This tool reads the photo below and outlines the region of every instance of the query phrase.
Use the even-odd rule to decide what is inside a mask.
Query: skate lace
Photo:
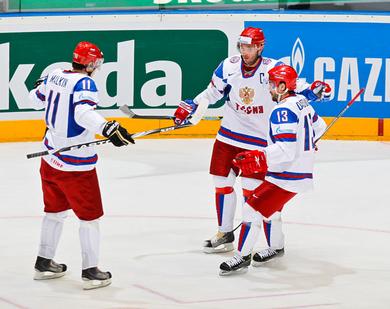
[[[262,258],[270,257],[278,253],[274,250],[270,248],[266,248],[268,249],[263,250],[257,253],[260,255],[261,259]]]
[[[238,255],[233,256],[230,260],[229,260],[225,262],[228,266],[233,267],[237,265],[238,265],[244,261],[242,257]]]
[[[211,242],[213,245],[218,244],[223,241],[223,239],[225,235],[224,233],[220,232],[219,231],[216,235],[211,238]]]

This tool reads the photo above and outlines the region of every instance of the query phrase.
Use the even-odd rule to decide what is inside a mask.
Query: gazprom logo
[[[305,53],[303,44],[299,37],[298,37],[295,42],[292,49],[291,56],[291,65],[296,71],[298,75],[299,76],[303,69],[305,60]]]
[[[305,52],[303,44],[299,37],[298,37],[295,42],[292,48],[291,55],[292,56],[288,56],[278,59],[288,65],[292,66],[296,71],[299,77],[303,69],[305,61]]]

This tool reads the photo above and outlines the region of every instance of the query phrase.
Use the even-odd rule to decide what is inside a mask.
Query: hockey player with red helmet
[[[266,173],[265,181],[249,195],[243,207],[243,214],[237,252],[233,257],[220,265],[220,275],[226,275],[245,270],[250,265],[253,257],[252,265],[257,267],[269,259],[269,255],[259,252],[251,256],[253,248],[260,232],[264,218],[273,219],[274,214],[280,214],[285,204],[297,194],[312,189],[313,183],[313,168],[315,147],[314,142],[315,136],[321,136],[326,127],[325,123],[308,103],[306,98],[295,93],[297,85],[297,74],[292,67],[285,65],[275,67],[269,71],[269,89],[272,99],[275,103],[270,115],[270,121],[268,145],[260,150],[252,150],[238,153],[232,163],[245,174],[259,174]],[[283,250],[277,253],[282,254]]]
[[[181,102],[175,113],[175,123],[180,124],[186,122],[197,124],[210,104],[214,103],[223,98],[225,99],[223,119],[214,144],[210,167],[210,174],[212,174],[215,187],[215,201],[218,224],[218,234],[204,242],[203,251],[207,253],[215,253],[232,251],[234,239],[233,224],[237,200],[234,185],[239,174],[239,169],[231,163],[237,154],[246,150],[262,149],[268,145],[267,139],[269,131],[269,116],[274,105],[268,89],[268,71],[284,63],[262,55],[265,43],[265,38],[262,28],[247,27],[239,35],[237,46],[240,53],[223,60],[215,71],[207,88],[193,99]],[[281,218],[275,215],[273,221],[264,220],[267,241],[270,248],[281,251],[284,247],[284,239]],[[264,179],[264,173],[241,173],[241,181],[244,199],[248,198]],[[311,99],[320,99],[325,93],[329,94],[331,89],[325,83],[317,81],[312,89],[305,83],[299,82],[297,91],[303,93]]]
[[[53,260],[68,210],[72,209],[80,221],[79,233],[82,255],[82,277],[84,289],[92,289],[106,286],[111,283],[111,272],[103,272],[98,267],[100,235],[99,228],[99,219],[103,214],[103,210],[100,192],[95,166],[98,158],[93,146],[70,151],[65,154],[60,153],[46,156],[41,161],[40,171],[42,184],[45,216],[42,223],[41,236],[38,254],[35,265],[35,280],[42,280],[63,277],[68,267],[64,264],[58,264]],[[32,108],[39,109],[45,108],[45,119],[47,130],[44,137],[43,146],[47,149],[59,148],[92,141],[97,133],[109,139],[116,146],[123,146],[134,142],[128,131],[115,121],[107,121],[99,114],[95,110],[99,102],[98,91],[92,76],[103,63],[103,54],[97,46],[89,42],[81,42],[74,48],[72,70],[57,69],[51,72],[45,78],[38,79],[30,93]]]

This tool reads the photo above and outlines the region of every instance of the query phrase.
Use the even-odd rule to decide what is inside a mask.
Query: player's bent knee
[[[231,170],[228,176],[226,177],[213,175],[213,179],[215,187],[219,187],[217,188],[230,186],[232,187],[234,185],[236,178],[235,173]]]
[[[249,191],[253,191],[254,190],[262,184],[263,182],[262,180],[251,178],[246,177],[242,177],[241,180],[242,188]]]
[[[248,222],[261,222],[263,219],[263,217],[261,213],[257,211],[252,207],[248,204],[246,202],[243,206],[242,213],[242,217],[243,221]]]
[[[271,220],[275,222],[276,221],[281,221],[281,213],[280,211],[276,211],[276,212],[272,214],[272,215],[267,218],[264,218],[264,221],[271,221]]]

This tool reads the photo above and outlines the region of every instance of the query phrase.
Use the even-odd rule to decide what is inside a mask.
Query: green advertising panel
[[[90,41],[98,45],[104,53],[105,60],[101,69],[95,76],[100,95],[100,108],[113,108],[125,104],[138,108],[172,108],[185,98],[192,98],[207,86],[213,71],[227,55],[228,47],[228,40],[225,34],[218,30],[137,30],[135,31],[83,31],[18,33],[0,34],[0,98],[0,112],[16,112],[29,110],[28,90],[32,88],[34,81],[39,77],[58,67],[66,69],[71,67],[72,52],[76,44],[80,41]]]

